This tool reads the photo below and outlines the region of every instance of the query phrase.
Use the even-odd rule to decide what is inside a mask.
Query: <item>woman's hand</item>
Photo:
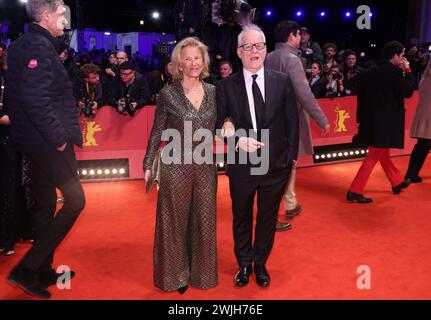
[[[145,170],[144,177],[145,182],[147,183],[149,180],[151,174],[151,170]]]

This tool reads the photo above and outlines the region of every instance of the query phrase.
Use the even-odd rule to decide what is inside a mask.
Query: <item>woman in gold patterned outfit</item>
[[[217,285],[216,208],[217,172],[215,165],[210,163],[198,164],[194,161],[190,164],[184,161],[179,164],[166,164],[162,155],[159,191],[158,195],[154,249],[154,285],[165,291],[179,291],[182,295],[190,285],[200,289],[208,289]],[[215,87],[202,81],[208,74],[209,60],[207,47],[196,38],[188,37],[178,43],[172,54],[172,61],[174,66],[173,83],[164,87],[160,93],[154,122],[144,161],[145,178],[147,182],[151,174],[151,166],[161,144],[162,132],[168,129],[174,129],[181,135],[182,157],[188,157],[201,142],[192,140],[192,136],[198,129],[207,129],[210,133],[215,133],[216,112]],[[191,125],[191,134],[185,129]]]

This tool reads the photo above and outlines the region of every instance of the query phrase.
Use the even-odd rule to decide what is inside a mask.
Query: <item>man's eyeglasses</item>
[[[132,71],[128,71],[130,72],[120,72],[120,76],[124,77],[129,76],[134,72]]]
[[[244,51],[252,51],[254,46],[258,50],[262,50],[266,47],[266,43],[264,42],[259,42],[257,43],[253,43],[245,44],[238,47],[243,48]]]

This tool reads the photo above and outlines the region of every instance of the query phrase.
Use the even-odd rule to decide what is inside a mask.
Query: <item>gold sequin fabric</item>
[[[160,185],[157,204],[154,250],[154,282],[155,286],[165,291],[173,291],[186,285],[190,285],[195,288],[206,289],[216,286],[218,281],[216,234],[216,205],[217,173],[216,166],[212,164],[166,164],[161,161]],[[182,146],[192,146],[188,148],[182,148],[182,155],[192,152],[199,142],[193,140],[184,131],[186,121],[191,123],[192,133],[204,128],[214,133],[216,118],[215,86],[204,84],[205,95],[198,112],[185,95],[183,89],[179,81],[163,88],[160,93],[154,122],[144,162],[144,169],[150,169],[153,160],[161,144],[161,136],[163,131],[169,128],[177,130],[180,134],[183,142]]]

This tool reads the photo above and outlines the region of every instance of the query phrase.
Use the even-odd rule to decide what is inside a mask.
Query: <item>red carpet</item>
[[[218,228],[219,284],[215,289],[204,291],[191,288],[182,296],[176,292],[165,293],[155,288],[152,281],[152,251],[154,231],[156,194],[146,194],[143,181],[115,183],[85,184],[87,206],[71,233],[59,249],[55,261],[56,265],[67,264],[78,273],[69,290],[50,289],[54,299],[298,299],[431,299],[431,221],[429,217],[431,205],[431,170],[427,162],[423,171],[424,182],[410,187],[399,195],[393,195],[381,167],[377,167],[368,184],[366,195],[372,197],[375,202],[369,205],[350,204],[345,201],[345,193],[361,163],[351,163],[308,168],[298,170],[297,187],[298,197],[304,208],[304,212],[293,220],[293,230],[277,233],[274,248],[267,266],[272,278],[271,286],[266,289],[259,288],[252,279],[246,288],[236,289],[233,285],[233,276],[236,270],[233,248],[230,201],[227,178],[220,175],[218,197]],[[0,299],[30,299],[27,295],[6,283],[5,276],[27,249],[28,245],[22,244],[17,246],[17,255],[12,257],[0,257]],[[357,275],[356,270],[361,264],[371,267],[371,290],[359,290],[356,286]],[[404,174],[408,161],[408,157],[395,158],[395,163]]]

